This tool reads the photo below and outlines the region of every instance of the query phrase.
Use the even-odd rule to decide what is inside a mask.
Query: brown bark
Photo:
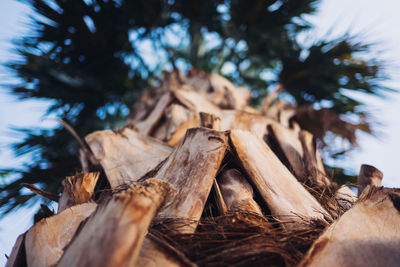
[[[96,158],[101,164],[105,172],[112,189],[124,184],[129,184],[136,181],[149,171],[151,170],[167,157],[172,152],[172,148],[153,138],[144,136],[129,128],[125,128],[117,131],[106,130],[102,131],[97,131],[85,137],[85,139]]]
[[[208,94],[208,98],[215,104],[222,108],[227,109],[235,109],[240,110],[247,106],[251,96],[250,92],[246,89],[241,87],[237,88],[227,79],[217,74],[213,73],[209,75],[210,87],[212,88],[212,92]]]
[[[221,128],[221,119],[215,115],[203,112],[200,112],[200,118],[201,126],[207,128],[215,130],[220,130]]]
[[[166,251],[160,246],[153,241],[148,237],[146,237],[143,242],[143,244],[136,262],[135,266],[144,267],[156,267],[160,266],[167,267],[180,267],[181,265],[178,259]]]
[[[219,180],[220,187],[223,199],[225,201],[228,211],[238,211],[255,213],[262,216],[262,212],[260,207],[253,198],[254,196],[253,188],[252,187],[238,170],[234,169],[231,169],[224,171]]]
[[[265,107],[263,103],[262,108],[262,113],[269,118],[273,119],[274,121],[279,122],[280,112],[285,108],[287,104],[280,100],[278,100],[266,109],[263,107]]]
[[[78,204],[82,204],[89,201],[93,195],[95,186],[99,177],[99,173],[81,173],[74,176],[66,177],[62,182],[62,194],[59,200],[58,209],[58,213],[65,209],[73,206]]]
[[[359,266],[367,267],[371,266],[398,266],[400,261],[400,189],[387,189],[370,186],[365,189],[365,191],[355,206],[345,213],[324,232],[315,242],[299,266],[330,266],[334,267]]]
[[[324,166],[321,158],[319,155],[315,139],[313,135],[307,131],[301,130],[299,133],[299,139],[301,143],[304,153],[303,158],[307,173],[308,177],[312,179],[314,183],[320,186],[328,186],[332,184],[326,174]]]
[[[216,105],[221,108],[228,109],[242,109],[247,106],[251,96],[250,92],[246,89],[241,87],[237,88],[227,79],[218,74],[214,73],[209,74],[201,71],[196,70],[192,70],[189,76],[186,80],[186,84],[192,87],[198,92],[206,96],[208,100]]]
[[[229,211],[224,199],[223,195],[220,188],[219,184],[215,178],[213,182],[213,187],[214,197],[216,204],[217,208],[221,215],[225,215]]]
[[[214,180],[219,169],[227,147],[227,141],[228,137],[226,132],[221,132],[203,128],[195,128],[187,131],[184,139],[181,144],[168,158],[155,173],[151,173],[152,177],[159,178],[172,184],[177,190],[177,195],[172,203],[160,211],[156,218],[169,218],[186,219],[195,221],[199,220]],[[197,224],[195,223],[179,230],[183,232],[193,232]]]
[[[210,91],[211,87],[210,81],[209,78],[209,74],[202,71],[195,69],[193,69],[189,71],[188,76],[186,79],[186,84],[192,87],[198,91],[201,92],[206,92]]]
[[[131,110],[130,114],[128,116],[125,127],[132,127],[137,123],[144,120],[150,113],[152,109],[152,107],[156,104],[156,100],[155,97],[148,92],[142,92],[144,93],[140,94],[138,99],[135,103]]]
[[[207,128],[215,130],[220,130],[221,127],[220,122],[221,122],[220,118],[212,114],[201,112],[200,113],[200,118],[201,126]],[[223,198],[218,182],[214,178],[213,185],[213,194],[217,208],[221,215],[222,215],[226,214],[228,210]]]
[[[281,114],[284,109],[287,108],[288,104],[279,99],[279,95],[283,89],[281,85],[279,84],[274,91],[267,95],[263,100],[261,106],[261,110],[264,115],[278,122],[281,121]]]
[[[167,242],[158,238],[154,238],[153,234],[149,233],[144,240],[140,254],[136,262],[136,266],[155,267],[162,266],[169,267],[173,267],[177,266],[182,267],[196,267],[197,265],[192,262],[181,252]]]
[[[164,121],[158,125],[152,133],[151,136],[158,140],[165,141],[166,141],[167,131],[167,123],[168,122]]]
[[[9,256],[7,261],[5,267],[19,267],[26,266],[26,258],[24,242],[26,233],[19,235],[12,249],[10,256]]]
[[[232,130],[230,136],[234,148],[242,165],[246,171],[249,177],[270,209],[272,214],[281,219],[287,219],[295,221],[318,219],[324,221],[331,218],[328,214],[317,201],[296,179],[290,172],[280,161],[262,139],[249,132],[240,130]]]
[[[79,233],[71,243],[66,250],[58,265],[61,266],[134,266],[149,225],[158,209],[173,198],[175,191],[170,184],[157,179],[149,179],[142,183],[133,183],[129,189],[113,195],[111,199],[105,203],[101,204],[93,215],[87,221]]]
[[[281,108],[278,114],[278,122],[283,126],[288,128],[292,128],[295,130],[299,130],[298,124],[296,122],[292,122],[291,118],[292,119],[296,114],[296,110],[294,108],[286,106],[283,106],[283,108]]]
[[[75,233],[80,223],[88,217],[95,210],[97,205],[94,203],[84,203],[86,204],[77,205],[67,209],[53,216],[41,220],[28,230],[25,239],[25,246],[27,265],[30,267],[35,267],[54,266],[63,254],[63,249],[68,245]]]
[[[181,105],[176,104],[172,104],[167,109],[165,114],[167,122],[167,127],[166,140],[170,140],[171,138],[179,127],[185,122],[189,119],[189,111],[186,109]]]
[[[264,98],[261,104],[261,110],[264,115],[269,116],[275,118],[277,118],[278,117],[273,115],[277,112],[273,112],[274,114],[270,114],[272,109],[276,107],[275,104],[276,104],[282,101],[278,100],[279,95],[282,90],[283,89],[281,85],[279,84],[275,89]]]
[[[173,92],[176,98],[185,106],[190,110],[197,113],[201,112],[205,112],[213,114],[218,115],[220,111],[221,111],[219,107],[218,107],[212,103],[202,94],[198,92],[191,90],[177,89],[179,90],[174,90]]]
[[[218,115],[221,119],[221,130],[225,131],[228,130],[237,129],[249,131],[255,134],[262,139],[266,135],[267,131],[267,125],[273,123],[277,123],[270,119],[260,114],[256,114],[243,111],[229,110],[224,110]]]
[[[180,125],[175,131],[171,137],[168,141],[168,145],[173,146],[178,146],[182,141],[188,129],[192,128],[196,128],[200,127],[200,119],[197,113],[192,112],[190,115],[189,119]]]
[[[170,93],[165,93],[167,94],[162,95],[156,104],[151,112],[147,117],[147,118],[142,121],[136,123],[135,126],[138,130],[141,133],[145,135],[150,135],[159,121],[163,115],[167,107],[170,103],[172,100]]]
[[[342,185],[338,190],[335,195],[335,198],[338,202],[341,207],[347,210],[350,209],[357,200],[357,196],[348,186],[344,185]]]
[[[274,139],[276,144],[278,144],[280,153],[283,153],[284,159],[280,159],[293,173],[299,181],[303,182],[311,179],[313,183],[320,186],[329,186],[331,183],[325,172],[322,160],[319,156],[315,140],[311,133],[304,130],[297,131],[283,126],[277,123],[268,124],[268,132],[270,137]]]
[[[300,181],[304,181],[308,175],[307,170],[305,164],[303,160],[304,153],[301,141],[299,139],[298,133],[280,124],[276,123],[272,123],[268,125],[268,132],[275,141],[279,145],[280,149],[284,154],[290,165],[288,168],[292,170],[294,174]]]
[[[32,184],[25,183],[21,183],[21,186],[28,188],[31,191],[36,194],[53,201],[58,202],[59,200],[59,196],[56,194],[42,190],[36,186]]]
[[[364,189],[369,185],[373,186],[378,187],[382,186],[383,173],[379,170],[373,166],[364,164],[360,166],[360,171],[359,173],[357,182],[358,186],[358,196],[360,196]]]

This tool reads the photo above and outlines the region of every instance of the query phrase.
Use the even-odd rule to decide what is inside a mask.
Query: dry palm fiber
[[[349,202],[343,199],[337,199],[336,195],[339,189],[339,185],[333,182],[329,184],[323,184],[317,183],[315,177],[317,176],[311,177],[316,174],[312,174],[308,177],[300,182],[318,201],[331,216],[335,221],[339,217],[350,208],[354,204],[351,202]]]
[[[153,240],[161,244],[167,244],[168,249],[181,253],[188,259],[199,266],[294,266],[298,264],[313,243],[328,225],[319,221],[309,221],[305,220],[301,223],[296,223],[296,230],[286,231],[282,225],[295,223],[289,216],[283,221],[269,215],[269,211],[264,207],[265,216],[243,212],[230,213],[222,216],[217,213],[215,206],[215,201],[210,193],[203,215],[194,234],[182,234],[172,229],[171,225],[179,229],[179,224],[183,225],[193,223],[186,220],[166,219],[155,223],[149,231]],[[318,200],[335,220],[346,211],[337,201],[334,196],[337,190],[337,185],[333,183],[329,185],[322,185],[312,182],[316,180],[311,177],[302,182],[306,189]],[[224,169],[234,166],[239,167],[231,150],[226,155],[223,165]]]
[[[320,185],[312,181],[316,180],[309,178],[302,182],[301,181],[302,185],[306,188],[309,193],[313,195],[328,213],[330,214],[333,219],[337,219],[341,215],[347,210],[345,206],[341,205],[335,197],[335,194],[339,188],[337,184],[333,183],[329,185]]]
[[[200,266],[295,266],[303,257],[313,242],[325,228],[324,224],[315,221],[298,224],[296,229],[292,231],[286,231],[280,225],[287,223],[294,223],[288,217],[286,221],[275,222],[273,217],[269,218],[249,213],[239,212],[216,217],[206,217],[201,219],[196,232],[192,234],[181,234],[173,231],[168,225],[170,224],[177,225],[177,220],[172,220],[166,219],[155,225],[149,230],[153,239],[158,240],[160,244],[167,243],[176,250],[182,253],[193,262]],[[178,222],[182,224],[191,223],[186,221]]]

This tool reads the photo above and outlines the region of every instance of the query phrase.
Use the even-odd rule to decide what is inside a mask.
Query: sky
[[[316,35],[324,36],[333,26],[332,35],[348,32],[352,34],[364,33],[364,40],[375,44],[379,57],[385,59],[391,67],[387,69],[391,79],[384,84],[400,91],[400,17],[397,13],[400,9],[400,0],[382,0],[378,1],[368,0],[324,0],[322,4],[319,14],[309,19],[316,27]],[[377,137],[360,134],[359,148],[350,153],[348,157],[342,161],[341,166],[357,171],[362,163],[370,164],[381,170],[384,174],[383,185],[390,187],[400,187],[400,168],[398,152],[400,148],[400,93],[387,94],[387,99],[378,99],[374,97],[357,96],[367,103],[368,111],[381,123],[376,128],[378,133]]]
[[[322,0],[318,14],[306,18],[316,26],[311,36],[319,37],[328,35],[332,37],[348,32],[354,34],[363,33],[363,40],[375,43],[378,56],[387,60],[390,64],[389,74],[392,78],[384,84],[400,91],[400,17],[398,13],[400,6],[400,0]],[[400,187],[400,168],[398,152],[400,148],[400,93],[396,94],[391,93],[384,100],[371,97],[357,96],[367,103],[369,112],[382,124],[377,127],[379,135],[375,137],[360,134],[359,143],[360,147],[352,152],[340,163],[345,167],[356,172],[359,170],[361,164],[370,164],[381,170],[384,174],[383,185],[390,187]],[[22,102],[7,94],[5,88],[0,88],[0,168],[21,166],[24,159],[16,159],[7,145],[21,138],[9,129],[11,126],[26,127],[53,127],[56,122],[42,119],[42,115],[46,109],[47,105],[44,101],[26,101]],[[0,0],[0,64],[14,58],[12,57],[10,39],[23,35],[28,31],[26,24],[29,10],[22,4],[14,0]],[[15,213],[0,219],[0,266],[5,264],[4,254],[9,254],[17,236],[27,230],[32,225],[32,219],[35,209],[29,208],[24,208]],[[0,82],[11,81],[9,72],[0,66]],[[370,56],[375,57],[375,53]]]

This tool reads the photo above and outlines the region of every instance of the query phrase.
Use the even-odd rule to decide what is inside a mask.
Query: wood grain
[[[96,158],[101,164],[105,172],[112,189],[124,184],[128,184],[136,181],[149,171],[151,170],[167,157],[172,152],[172,148],[165,144],[153,138],[145,136],[135,131],[127,128],[116,131],[109,130],[97,131],[85,137],[85,139]]]
[[[82,204],[89,201],[93,195],[96,184],[100,174],[98,173],[81,173],[74,176],[66,177],[62,182],[62,192],[61,196],[59,200],[58,209],[58,213],[68,208],[78,204]]]
[[[232,130],[230,136],[233,146],[242,165],[253,183],[268,206],[274,216],[283,219],[290,219],[296,221],[318,219],[324,221],[331,218],[318,202],[296,179],[290,172],[280,161],[262,139],[247,131],[239,130]]]
[[[301,266],[316,266],[347,267],[345,266],[359,267],[386,266],[384,267],[399,266],[400,260],[400,189],[387,189],[369,186],[365,190],[368,192],[363,193],[359,202],[345,213],[324,232],[315,242],[300,265]]]
[[[116,194],[108,201],[100,205],[94,214],[87,221],[79,233],[66,250],[58,265],[60,266],[134,266],[135,262],[140,250],[149,225],[157,211],[160,207],[171,200],[175,194],[175,190],[167,183],[157,179],[149,179],[142,183],[134,183],[126,190]]]
[[[257,203],[253,198],[254,194],[252,186],[248,183],[244,176],[236,169],[230,169],[223,172],[219,180],[219,183],[223,199],[227,207],[227,210],[232,212],[237,211],[255,213],[262,216],[262,212],[260,207]]]
[[[41,220],[28,230],[25,238],[25,242],[27,265],[30,267],[35,267],[54,266],[63,254],[65,247],[69,244],[77,229],[80,223],[88,217],[95,210],[97,205],[94,203],[84,203],[86,204],[77,205],[64,210],[62,212],[47,218]]]
[[[160,211],[156,218],[165,217],[187,219],[196,221],[200,219],[205,204],[225,153],[227,147],[228,133],[202,128],[194,128],[188,130],[182,143],[168,158],[152,177],[164,180],[172,184],[177,190],[177,195],[172,203]],[[190,232],[194,230],[192,226],[186,229],[182,229],[183,232]]]

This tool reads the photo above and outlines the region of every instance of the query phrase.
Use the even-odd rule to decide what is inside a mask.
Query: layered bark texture
[[[266,97],[260,110],[249,106],[250,92],[243,88],[237,88],[224,77],[195,70],[191,70],[186,76],[178,71],[167,73],[158,87],[140,95],[122,129],[106,130],[99,129],[83,138],[78,153],[82,164],[82,171],[64,179],[57,194],[43,191],[39,185],[29,184],[22,185],[44,198],[58,203],[57,214],[42,203],[40,212],[35,215],[35,224],[25,233],[19,236],[9,256],[7,266],[151,266],[298,266],[367,266],[398,266],[400,262],[400,190],[381,187],[383,174],[373,166],[362,164],[357,185],[336,185],[325,170],[315,137],[296,123],[294,118],[299,111],[278,99],[280,89]],[[358,195],[352,191],[358,186]]]

